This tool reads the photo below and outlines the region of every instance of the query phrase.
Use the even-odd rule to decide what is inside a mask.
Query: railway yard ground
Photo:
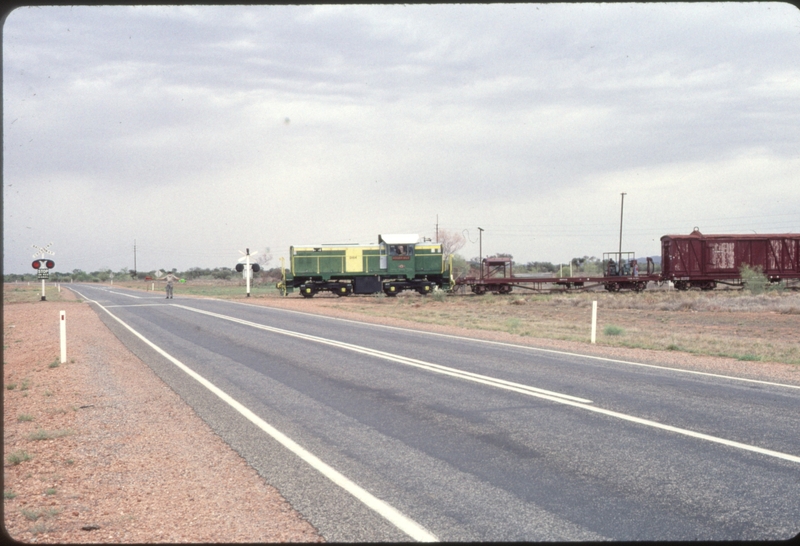
[[[3,326],[4,340],[4,527],[13,538],[26,542],[203,542],[319,541],[323,540],[276,492],[104,327],[92,310],[64,287],[60,292],[48,284],[46,302],[40,302],[37,283],[4,284]],[[248,299],[243,284],[190,282],[175,285],[175,297],[217,297],[348,319],[606,357],[800,385],[800,293],[789,292],[754,295],[742,291],[684,292],[651,289],[642,293],[587,292],[566,294],[452,295],[349,296],[280,297],[274,289],[256,285]],[[68,362],[59,365],[58,312],[67,310]],[[592,301],[598,302],[597,344],[589,344]],[[145,290],[150,284],[129,282],[114,285]]]

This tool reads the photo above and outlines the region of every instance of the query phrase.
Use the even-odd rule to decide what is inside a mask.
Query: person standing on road
[[[173,299],[173,282],[180,280],[176,276],[169,272],[165,278],[166,283],[166,299]]]

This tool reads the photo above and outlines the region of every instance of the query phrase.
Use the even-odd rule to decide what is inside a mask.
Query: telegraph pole
[[[621,195],[621,202],[620,225],[619,246],[618,263],[617,268],[621,267],[622,259],[621,261],[622,238],[623,219],[624,203],[624,196],[627,194],[623,192]]]
[[[484,274],[483,275],[482,252],[482,236],[483,228],[478,227],[479,233],[479,261],[480,275],[480,279],[483,280]]]
[[[136,255],[136,240],[134,240],[134,248],[133,246],[134,252],[134,262],[133,275],[134,279],[132,280],[136,280],[137,274]]]

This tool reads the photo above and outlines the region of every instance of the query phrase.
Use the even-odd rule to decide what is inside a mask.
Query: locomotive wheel
[[[395,287],[387,286],[385,287],[384,288],[384,293],[389,297],[396,297],[399,292]]]
[[[348,285],[344,285],[340,287],[339,288],[338,286],[334,292],[337,296],[341,297],[348,296],[351,294],[351,289]]]
[[[314,288],[308,287],[303,287],[305,288],[301,288],[300,292],[303,297],[307,298],[311,298],[315,295],[316,291]]]
[[[424,296],[430,294],[430,291],[429,287],[420,287],[415,290],[419,293],[419,294]]]

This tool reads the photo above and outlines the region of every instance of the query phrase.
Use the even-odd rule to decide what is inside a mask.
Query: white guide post
[[[591,335],[591,343],[595,345],[596,339],[596,333],[597,311],[597,302],[595,299],[592,303],[592,312]]]
[[[66,354],[66,329],[65,312],[63,309],[60,313],[60,361],[62,364],[66,362],[67,359]]]

